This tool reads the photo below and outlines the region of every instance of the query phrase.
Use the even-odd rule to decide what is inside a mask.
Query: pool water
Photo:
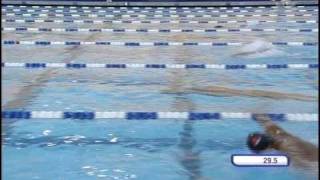
[[[121,119],[81,120],[59,119],[2,119],[3,178],[12,180],[25,179],[56,179],[60,180],[81,179],[191,179],[228,179],[232,180],[275,179],[288,180],[303,179],[318,179],[317,175],[291,167],[243,168],[233,166],[230,158],[233,153],[250,153],[245,144],[248,133],[263,130],[258,124],[250,119],[232,120],[232,119],[197,121],[178,119],[135,121]],[[148,112],[255,112],[278,113],[318,113],[318,100],[310,101],[221,94],[213,95],[186,91],[195,87],[217,86],[243,90],[261,90],[317,96],[318,90],[318,69],[260,69],[256,70],[190,69],[118,69],[93,68],[77,69],[56,68],[30,69],[15,67],[2,69],[2,109],[32,111],[93,111]],[[318,60],[318,46],[269,46],[269,42],[281,41],[288,42],[317,42],[318,36],[316,32],[206,32],[202,33],[190,32],[151,33],[125,32],[12,32],[2,31],[2,40],[33,41],[41,40],[52,41],[114,41],[125,42],[129,41],[146,42],[172,41],[183,42],[243,42],[247,44],[243,46],[223,46],[219,47],[201,46],[140,46],[136,47],[120,46],[70,46],[2,45],[2,62],[81,63],[110,63],[183,64],[316,64]],[[318,23],[293,23],[288,20],[318,20],[316,15],[309,17],[254,17],[188,18],[188,20],[275,20],[281,23],[256,22],[251,24],[243,22],[215,24],[175,24],[171,23],[155,24],[121,24],[33,23],[2,22],[3,27],[89,28],[166,29],[245,28],[293,28],[297,29],[310,28],[318,29]],[[289,132],[310,142],[318,145],[318,122],[305,122],[286,121],[277,123]],[[3,10],[2,19],[47,19],[42,17],[7,16]],[[185,18],[156,18],[152,20],[180,20]],[[300,9],[317,10],[317,7],[309,6]],[[280,8],[275,13],[287,13]],[[63,19],[62,17],[48,17],[48,19]],[[250,12],[234,14],[255,14]],[[78,19],[65,16],[64,19]],[[88,19],[107,19],[109,18],[86,18]],[[139,18],[130,18],[134,20],[146,20]],[[15,9],[24,9],[16,5]],[[299,8],[291,6],[292,10]],[[270,10],[263,10],[268,14]],[[3,6],[6,10],[11,8]],[[259,51],[260,48],[268,50]]]

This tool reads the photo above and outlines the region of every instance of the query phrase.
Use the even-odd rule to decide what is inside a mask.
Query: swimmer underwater
[[[253,117],[257,122],[265,128],[265,133],[252,133],[248,135],[247,142],[248,147],[253,151],[257,153],[267,150],[273,149],[281,152],[285,154],[290,158],[291,164],[295,167],[307,170],[318,175],[319,171],[318,170],[318,160],[319,150],[317,146],[301,139],[290,134],[275,124],[267,115],[258,114]]]

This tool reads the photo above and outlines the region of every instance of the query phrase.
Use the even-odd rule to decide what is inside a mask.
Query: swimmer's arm
[[[265,128],[266,133],[272,136],[284,135],[288,135],[288,133],[273,122],[272,121],[267,115],[259,114],[257,115],[255,115],[255,120],[261,125]]]
[[[296,165],[301,166],[305,166],[311,163],[318,161],[318,151],[319,151],[318,147],[310,143],[292,135],[287,132],[278,126],[266,115],[255,115],[255,120],[259,123],[265,128],[265,132],[270,135],[274,138],[275,142],[273,145],[273,148],[281,151],[286,153],[291,157],[289,158],[294,158],[295,160]]]

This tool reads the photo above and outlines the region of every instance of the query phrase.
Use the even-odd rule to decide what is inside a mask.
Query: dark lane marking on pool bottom
[[[202,176],[201,167],[200,151],[196,151],[194,150],[197,143],[196,139],[194,137],[193,132],[193,128],[192,123],[194,122],[189,121],[185,121],[182,132],[180,132],[180,141],[178,145],[178,147],[182,150],[183,154],[179,156],[178,155],[180,164],[184,167],[185,170],[187,170],[187,176],[188,174],[190,180],[196,180],[201,179]]]

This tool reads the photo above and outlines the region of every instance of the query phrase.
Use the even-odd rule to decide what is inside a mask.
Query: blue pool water
[[[156,179],[233,179],[267,179],[296,180],[301,179],[318,179],[316,175],[292,167],[272,168],[241,168],[233,166],[230,159],[233,153],[251,153],[247,148],[245,143],[248,133],[263,130],[258,124],[250,119],[237,120],[233,119],[194,121],[179,119],[136,121],[130,121],[123,119],[93,120],[45,119],[2,119],[3,178],[12,180],[25,179]],[[208,95],[201,93],[185,91],[195,87],[217,86],[242,90],[261,90],[317,96],[318,90],[318,69],[271,69],[251,70],[179,69],[106,69],[102,68],[68,69],[62,68],[28,69],[16,67],[2,69],[2,109],[33,111],[80,111],[163,112],[167,111],[188,112],[255,112],[278,113],[318,113],[318,99],[310,101],[234,95]],[[318,60],[318,46],[269,46],[268,42],[280,41],[293,42],[317,42],[318,36],[316,32],[218,32],[196,33],[137,33],[79,32],[1,32],[4,40],[34,41],[38,40],[59,41],[129,41],[152,42],[158,41],[231,42],[245,42],[245,46],[227,46],[221,47],[193,46],[189,47],[177,46],[156,47],[150,46],[133,47],[117,46],[46,46],[24,45],[2,46],[2,62],[84,63],[207,64],[316,64]],[[317,23],[306,24],[287,22],[289,20],[318,20],[316,15],[309,17],[290,17],[202,18],[190,18],[194,20],[236,20],[277,20],[283,23],[174,24],[87,24],[65,23],[15,23],[3,22],[2,27],[100,28],[119,28],[176,29],[183,28],[194,29],[213,28],[219,24],[223,28],[319,28]],[[305,140],[318,145],[318,122],[304,122],[286,121],[277,123],[287,131]],[[3,12],[2,19],[31,19],[22,16],[10,17]],[[305,7],[305,9],[317,9],[317,7]],[[268,48],[259,52],[258,48]],[[171,18],[153,18],[159,20]],[[241,54],[248,51],[253,53]]]

